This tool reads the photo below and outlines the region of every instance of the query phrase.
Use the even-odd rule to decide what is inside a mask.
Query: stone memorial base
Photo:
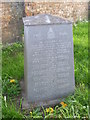
[[[45,107],[56,106],[54,105],[60,104],[61,101],[65,101],[64,100],[67,96],[62,97],[64,98],[60,98],[53,100],[46,101],[40,102],[41,101],[30,103],[27,99],[27,97],[25,91],[25,84],[23,79],[20,83],[21,89],[22,105],[22,109],[31,109],[37,107],[41,107],[39,106],[43,107],[41,106]],[[74,94],[74,92],[72,93],[71,91],[71,94]]]

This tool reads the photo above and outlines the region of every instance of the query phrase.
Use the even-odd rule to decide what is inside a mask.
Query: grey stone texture
[[[35,16],[30,18],[30,17],[23,18],[23,20],[25,24],[24,29],[25,39],[24,43],[25,43],[24,63],[25,67],[24,66],[25,76],[25,89],[28,101],[31,103],[34,103],[46,101],[52,101],[65,97],[74,92],[75,85],[74,76],[74,65],[73,46],[73,42],[72,23],[69,21],[67,21],[61,18],[57,18],[53,16],[47,14],[43,14],[41,15]],[[37,23],[37,24],[34,24],[33,21],[34,19],[34,22],[37,17]],[[38,21],[42,21],[41,20],[43,21],[41,25],[39,24],[38,23]],[[52,19],[49,18],[53,17],[52,18]],[[45,20],[46,18],[46,22]],[[49,25],[48,23],[49,21]]]

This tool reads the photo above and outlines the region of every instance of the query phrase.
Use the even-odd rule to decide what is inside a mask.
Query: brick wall
[[[82,2],[47,2],[49,3],[45,2],[47,3],[43,2],[39,3],[35,2],[28,2],[26,3],[25,4],[25,12],[27,16],[35,15],[41,13],[48,13],[59,16],[65,18],[66,18],[72,21],[76,22],[77,20],[81,20],[89,18],[88,17],[88,3]]]
[[[14,3],[10,3],[6,2],[8,3],[2,3],[2,41],[3,45],[5,43],[9,43],[14,42],[22,39],[20,38],[22,37],[21,34],[23,25],[22,18],[24,14],[24,3],[18,3],[18,2],[16,3],[12,2]]]

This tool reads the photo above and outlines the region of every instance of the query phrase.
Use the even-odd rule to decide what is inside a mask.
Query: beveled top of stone
[[[53,16],[49,14],[39,14],[35,16],[28,16],[23,18],[24,25],[40,25],[53,24],[63,24],[66,23],[64,24],[73,23],[71,21],[67,20],[64,19],[56,16]]]

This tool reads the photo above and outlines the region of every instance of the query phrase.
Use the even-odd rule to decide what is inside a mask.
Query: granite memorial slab
[[[24,78],[25,84],[25,90],[27,98],[30,103],[35,103],[39,102],[43,104],[45,102],[50,104],[50,101],[55,101],[55,103],[59,102],[60,98],[63,98],[69,95],[74,92],[75,85],[74,74],[74,64],[73,45],[73,37],[72,24],[70,21],[63,19],[59,17],[54,16],[47,14],[40,14],[38,15],[29,17],[25,17],[23,18],[24,26],[24,34],[25,38],[24,45],[25,43],[24,56],[24,72],[25,80]]]

